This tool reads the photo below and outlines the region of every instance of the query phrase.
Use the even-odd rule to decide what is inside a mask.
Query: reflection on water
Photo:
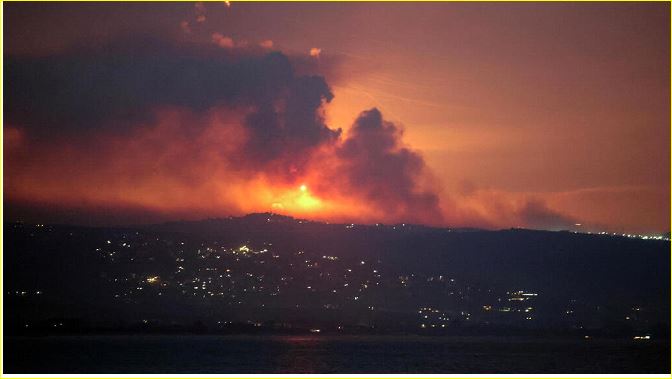
[[[287,336],[279,337],[281,341],[285,342],[291,345],[314,346],[318,345],[321,341],[320,337],[312,335],[308,335],[306,336]]]
[[[363,336],[214,336],[166,336],[4,337],[4,373],[269,373],[619,373],[666,373],[670,366],[670,341],[592,340],[560,338],[448,337],[423,337],[405,336],[385,337]]]
[[[325,354],[324,347],[324,341],[316,336],[308,335],[310,336],[287,336],[278,339],[286,345],[285,351],[276,357],[276,365],[278,373],[319,373],[325,370],[325,362],[323,361],[328,354]]]

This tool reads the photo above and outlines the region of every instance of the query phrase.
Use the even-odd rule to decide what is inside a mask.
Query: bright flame
[[[319,209],[322,209],[324,205],[322,200],[316,197],[310,193],[307,184],[302,184],[296,189],[286,191],[279,196],[273,199],[272,206],[273,209],[282,210],[299,213],[311,213]]]
[[[319,58],[321,53],[321,48],[311,48],[309,51],[309,55],[312,57],[317,58]]]
[[[314,209],[320,207],[322,202],[317,198],[312,196],[309,194],[304,192],[304,193],[299,196],[296,200],[296,204],[301,208],[308,210]]]

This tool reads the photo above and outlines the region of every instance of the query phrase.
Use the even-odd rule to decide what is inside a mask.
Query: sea
[[[178,335],[93,335],[87,336],[6,337],[3,341],[4,373],[38,374],[49,373],[74,374],[143,374],[147,373],[166,374],[243,374],[304,373],[321,374],[393,373],[494,374],[499,373],[520,374],[550,373],[559,374],[582,373],[670,373],[670,341],[611,339],[502,337],[362,336],[335,336],[317,335],[295,336],[262,336]]]

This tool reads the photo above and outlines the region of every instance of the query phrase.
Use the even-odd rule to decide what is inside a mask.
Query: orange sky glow
[[[646,233],[670,231],[670,16],[669,3],[513,3],[401,3],[304,3],[253,4],[207,2],[195,7],[193,3],[155,4],[56,4],[40,6],[19,3],[5,4],[5,59],[11,60],[4,89],[8,101],[3,132],[5,217],[87,224],[130,224],[273,212],[309,219],[348,223],[418,223],[441,226],[512,227]],[[209,57],[232,65],[248,61],[263,73],[290,62],[293,77],[278,73],[279,88],[268,101],[267,85],[257,77],[222,79],[231,89],[210,88],[207,75],[222,76]],[[105,77],[104,70],[117,70],[114,64],[128,65],[129,89],[145,91],[134,84],[156,71],[181,74],[179,80],[167,74],[147,85],[155,86],[140,95]],[[18,67],[37,67],[51,61],[48,73],[68,82],[59,88],[29,80],[20,69],[13,73],[12,58]],[[122,43],[137,35],[157,43],[157,58],[138,58]],[[183,67],[201,58],[209,66],[191,71]],[[69,78],[61,60],[85,73]],[[25,93],[27,88],[40,88],[65,95]],[[85,96],[103,100],[87,109]],[[168,59],[185,59],[171,64],[161,60],[165,49]],[[283,54],[280,61],[264,58],[273,53]],[[277,130],[262,129],[277,122]],[[108,114],[101,109],[118,105]]]

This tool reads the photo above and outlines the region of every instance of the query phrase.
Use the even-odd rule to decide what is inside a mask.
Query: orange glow
[[[319,220],[367,221],[384,220],[384,212],[373,211],[365,213],[368,208],[363,200],[349,194],[346,185],[338,186],[338,178],[330,176],[337,166],[327,153],[320,159],[319,166],[307,166],[303,181],[296,183],[281,177],[240,166],[240,162],[228,160],[221,157],[236,157],[248,137],[241,125],[245,111],[222,108],[200,115],[184,109],[163,108],[156,111],[156,122],[134,128],[131,134],[116,135],[112,132],[98,135],[83,144],[94,148],[82,148],[81,144],[52,144],[38,148],[18,142],[19,138],[9,138],[13,147],[6,151],[6,174],[13,178],[5,183],[5,198],[19,203],[43,204],[47,208],[99,209],[111,213],[118,211],[153,215],[149,220],[196,219],[270,211]],[[199,131],[186,137],[185,128],[200,124]],[[12,128],[7,135],[21,136],[20,128]],[[316,183],[311,189],[307,182]]]
[[[357,194],[357,189],[340,178],[340,165],[329,149],[315,152],[314,164],[307,165],[301,181],[295,182],[266,173],[245,170],[222,158],[222,153],[234,157],[247,138],[240,123],[246,113],[230,109],[215,109],[203,117],[178,108],[157,110],[157,123],[139,127],[129,136],[102,136],[90,142],[97,154],[68,145],[54,145],[40,149],[31,149],[30,160],[26,155],[19,127],[7,129],[6,171],[14,179],[6,182],[5,197],[13,201],[29,202],[62,207],[134,210],[155,215],[157,219],[194,219],[270,211],[305,218],[337,222],[377,223],[416,222],[435,224],[434,220],[415,214],[411,220],[408,213],[378,208]],[[528,195],[489,190],[474,189],[449,196],[442,194],[441,207],[445,218],[443,224],[494,227],[526,226],[527,222],[518,212],[525,207]],[[551,194],[537,193],[533,196],[551,206],[572,209],[570,204],[589,194]],[[185,140],[183,136],[184,125],[202,124],[200,132]],[[599,224],[613,215],[606,214],[604,219],[592,219],[592,225]]]
[[[306,184],[299,185],[298,191],[294,189],[283,191],[278,197],[273,199],[271,207],[279,211],[284,211],[293,214],[310,214],[315,215],[320,213],[324,208],[324,202],[318,198],[309,193]]]
[[[291,180],[251,169],[245,169],[221,156],[236,156],[247,139],[245,130],[240,126],[246,112],[233,109],[215,109],[204,115],[198,115],[186,110],[165,108],[156,111],[156,123],[135,128],[131,135],[100,135],[85,144],[96,148],[86,149],[68,144],[32,147],[18,127],[5,127],[6,174],[13,179],[5,181],[5,198],[14,202],[40,204],[47,208],[99,209],[107,214],[117,211],[153,215],[149,220],[196,219],[269,211],[304,218],[336,222],[383,223],[409,222],[446,225],[468,225],[494,228],[532,225],[521,212],[528,205],[530,197],[539,200],[540,212],[563,208],[569,221],[580,218],[586,226],[606,226],[608,230],[618,230],[610,222],[619,218],[610,213],[601,213],[599,199],[622,202],[635,196],[654,213],[659,193],[650,193],[646,187],[623,189],[597,188],[587,192],[520,193],[467,187],[450,195],[441,192],[441,211],[445,220],[439,223],[425,215],[377,207],[358,194],[356,185],[342,180],[340,164],[330,149],[318,150],[299,180]],[[185,139],[184,128],[196,124],[201,125],[199,132]],[[654,219],[641,226],[651,228],[662,221]],[[608,192],[613,199],[603,197]]]
[[[481,7],[457,2],[329,4],[311,6],[310,13],[283,1],[272,6],[225,2],[157,7],[148,21],[145,7],[129,7],[122,2],[109,4],[110,12],[93,7],[73,7],[65,11],[30,3],[8,9],[4,51],[7,61],[29,59],[49,65],[49,74],[59,75],[60,67],[92,66],[91,75],[77,68],[74,74],[46,83],[47,91],[34,91],[15,85],[8,91],[3,140],[6,210],[16,203],[45,212],[34,221],[47,223],[53,207],[79,222],[95,211],[103,224],[112,213],[136,223],[131,215],[151,215],[151,220],[196,219],[269,211],[320,220],[364,223],[421,223],[446,226],[506,227],[544,227],[544,222],[564,222],[571,227],[622,232],[670,232],[670,166],[669,11],[667,3],[636,5],[606,4],[584,8],[562,4]],[[238,79],[219,87],[208,63],[186,71],[183,85],[163,85],[160,78],[147,83],[163,96],[136,90],[135,74],[158,72],[165,60],[166,73],[202,59],[247,60],[283,53],[295,76],[322,76],[335,98],[317,111],[330,130],[342,129],[341,137],[331,147],[322,146],[323,138],[300,132],[286,139],[271,133],[267,137],[280,146],[267,162],[245,148],[256,129],[243,126],[252,108],[265,103],[271,113],[288,111],[288,94],[265,94],[267,86]],[[393,142],[418,155],[418,167],[409,186],[389,179],[397,166],[392,163],[386,172],[374,158],[360,175],[337,152],[361,111],[374,107],[403,131]],[[53,83],[64,83],[64,94],[108,94],[101,99],[139,98],[138,109],[118,109],[120,115],[143,114],[143,121],[116,121],[77,98],[52,100]],[[135,69],[119,70],[119,80],[129,79],[129,88],[101,80],[98,60],[116,63],[117,55]],[[59,125],[59,114],[75,115],[66,105],[105,117],[85,126]],[[426,189],[440,199],[433,215],[418,209],[409,196]],[[148,60],[154,66],[144,67],[135,52],[153,50],[171,52]],[[31,68],[22,74],[37,84],[42,76]],[[283,64],[269,71],[269,80],[285,70]],[[297,155],[294,143],[310,147]],[[171,61],[182,54],[196,59]],[[283,59],[265,61],[273,67]]]
[[[312,57],[319,58],[322,50],[321,48],[316,48],[314,47],[309,50],[309,55]]]

